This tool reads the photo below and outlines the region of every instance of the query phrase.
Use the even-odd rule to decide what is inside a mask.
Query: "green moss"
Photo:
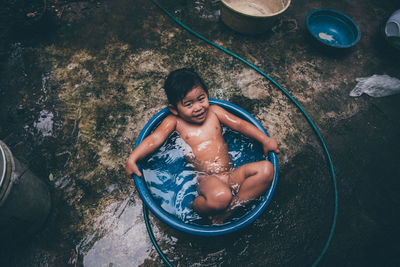
[[[259,108],[259,107],[263,106],[268,106],[271,102],[271,98],[269,97],[265,99],[250,99],[244,96],[240,95],[234,95],[230,98],[230,102],[244,109],[250,113],[255,114]]]

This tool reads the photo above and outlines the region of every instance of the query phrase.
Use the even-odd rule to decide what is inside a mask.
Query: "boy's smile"
[[[192,123],[201,124],[205,121],[209,107],[208,95],[201,86],[197,86],[187,93],[187,94],[182,100],[177,103],[177,115],[186,121]]]

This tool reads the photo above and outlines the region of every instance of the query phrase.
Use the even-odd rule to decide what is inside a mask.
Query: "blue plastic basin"
[[[278,160],[276,154],[273,152],[269,152],[268,159],[274,166],[274,179],[271,185],[255,208],[238,220],[222,225],[215,226],[213,225],[206,225],[202,226],[184,222],[178,218],[165,211],[159,204],[159,202],[155,199],[146,182],[146,177],[144,174],[144,179],[134,175],[135,184],[141,198],[146,206],[161,220],[174,228],[187,233],[204,236],[215,236],[230,233],[240,229],[246,226],[252,222],[264,211],[271,199],[277,183],[278,177]],[[248,121],[264,132],[268,135],[267,131],[263,127],[253,116],[238,106],[222,100],[210,99],[210,104],[218,105],[237,116]],[[168,108],[164,108],[151,119],[145,126],[139,135],[135,147],[139,145],[159,124],[164,118],[170,114]],[[141,166],[138,167],[142,170]]]
[[[312,11],[307,15],[306,20],[306,26],[311,35],[317,40],[321,43],[330,47],[339,48],[348,48],[353,46],[360,40],[361,34],[358,25],[348,16],[338,11],[330,9],[318,9]]]

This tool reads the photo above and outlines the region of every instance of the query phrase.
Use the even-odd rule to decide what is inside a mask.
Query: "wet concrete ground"
[[[167,103],[160,87],[168,71],[185,66],[194,66],[209,85],[211,97],[227,100],[244,108],[256,117],[272,135],[278,138],[281,146],[279,180],[273,200],[263,215],[247,228],[224,237],[202,238],[184,234],[170,228],[155,218],[150,217],[158,241],[172,263],[179,266],[308,266],[317,258],[327,238],[333,213],[333,185],[320,144],[301,115],[279,90],[258,74],[231,57],[195,38],[169,19],[150,1],[48,1],[46,16],[35,19],[21,2],[13,1],[1,15],[3,34],[1,46],[0,137],[19,159],[27,163],[32,171],[48,183],[53,197],[53,210],[42,232],[14,244],[2,241],[0,266],[159,266],[161,262],[147,235],[142,215],[141,203],[133,182],[124,173],[125,161],[145,123]],[[219,20],[219,1],[159,1],[171,12],[189,26],[211,40],[233,51],[268,73],[292,94],[308,112],[324,135],[336,168],[339,194],[339,214],[335,234],[321,266],[399,266],[398,221],[400,164],[398,154],[400,147],[400,94],[377,99],[366,95],[356,98],[348,96],[356,84],[356,78],[383,73],[400,79],[400,53],[388,45],[382,36],[382,27],[391,13],[400,7],[391,1],[295,1],[271,31],[259,36],[246,36],[233,32]],[[356,47],[342,54],[333,54],[317,46],[305,30],[305,17],[311,10],[322,7],[340,10],[352,17],[360,27],[363,36]],[[31,0],[31,7],[40,15],[40,2]]]

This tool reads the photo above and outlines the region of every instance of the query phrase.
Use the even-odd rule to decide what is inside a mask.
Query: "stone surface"
[[[47,14],[35,22],[20,14],[28,11],[14,7],[22,4],[15,0],[9,8],[19,20],[14,23],[11,16],[1,13],[2,27],[7,29],[1,42],[0,137],[18,157],[24,159],[32,171],[52,185],[53,211],[43,231],[21,244],[2,244],[0,265],[9,266],[159,266],[161,262],[146,233],[140,200],[133,182],[124,173],[125,162],[144,124],[167,103],[161,86],[168,71],[185,66],[193,66],[204,78],[212,97],[229,101],[242,107],[255,116],[280,143],[280,176],[275,196],[264,214],[247,228],[225,237],[207,238],[194,237],[173,230],[155,218],[150,217],[158,241],[172,263],[180,266],[215,265],[232,266],[249,264],[254,266],[309,265],[318,257],[327,239],[333,214],[333,187],[327,163],[320,144],[304,117],[280,90],[265,78],[244,64],[193,36],[170,19],[150,1],[47,1]],[[277,81],[304,107],[321,131],[331,152],[336,169],[339,194],[339,214],[335,235],[321,265],[330,266],[346,265],[353,266],[399,266],[398,221],[400,163],[398,155],[400,144],[399,94],[383,98],[360,97],[354,99],[348,95],[356,84],[356,78],[382,74],[400,78],[400,52],[389,46],[383,37],[382,26],[396,8],[392,1],[303,1],[294,1],[271,31],[259,36],[247,36],[233,32],[219,20],[219,1],[165,1],[159,2],[190,27],[212,41],[236,53],[261,69]],[[305,17],[311,10],[322,7],[340,10],[350,16],[359,24],[362,34],[360,42],[350,50],[328,51],[312,41],[305,28]]]

